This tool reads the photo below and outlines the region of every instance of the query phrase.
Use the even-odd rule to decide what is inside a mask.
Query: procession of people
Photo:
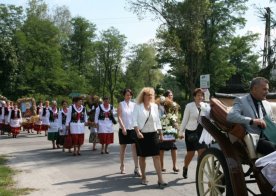
[[[119,123],[118,137],[120,146],[120,154],[119,158],[120,162],[119,168],[120,174],[126,174],[125,163],[124,165],[126,148],[129,143],[131,147],[133,161],[134,175],[141,178],[141,185],[148,185],[146,173],[146,157],[152,157],[154,166],[157,176],[157,183],[159,187],[163,189],[168,185],[162,176],[166,171],[164,163],[164,155],[165,151],[171,151],[172,164],[171,168],[174,173],[178,173],[180,170],[177,165],[177,150],[176,139],[184,139],[187,151],[186,155],[183,158],[183,166],[182,175],[184,179],[188,179],[188,167],[196,152],[196,150],[199,157],[208,147],[202,138],[202,133],[203,127],[197,122],[202,110],[206,111],[209,106],[204,100],[204,91],[200,88],[196,88],[193,93],[194,101],[186,105],[183,115],[181,124],[179,112],[180,107],[173,99],[173,93],[170,89],[163,94],[156,95],[154,89],[150,87],[145,87],[140,92],[135,102],[132,99],[133,94],[131,89],[124,89],[122,95],[122,100],[118,105],[117,113],[119,118],[115,119],[115,111],[114,107],[110,102],[109,97],[105,97],[101,100],[98,96],[92,95],[89,97],[89,101],[85,101],[83,97],[74,97],[70,106],[64,99],[61,103],[61,109],[59,109],[58,104],[56,100],[42,102],[41,100],[36,108],[35,117],[30,128],[35,130],[39,135],[43,130],[53,149],[57,149],[61,148],[64,153],[66,148],[73,156],[81,156],[81,148],[85,141],[85,131],[87,126],[90,131],[88,140],[92,145],[92,151],[97,150],[96,145],[100,145],[100,155],[110,154],[109,146],[114,143],[114,125]],[[18,134],[22,131],[23,117],[19,102],[15,102],[0,100],[0,125],[1,135],[7,134],[13,138],[17,138]],[[265,85],[268,80],[259,79],[251,85],[259,85],[262,81]],[[261,93],[262,89],[250,92],[252,97]],[[232,111],[228,114],[233,122],[238,115],[230,116]],[[246,119],[246,125],[256,121]],[[272,146],[273,150],[269,152],[275,152],[275,146]]]

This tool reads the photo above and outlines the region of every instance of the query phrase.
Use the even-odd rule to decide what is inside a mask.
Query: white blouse
[[[126,101],[123,101],[119,104],[121,105],[122,113],[122,120],[124,124],[126,130],[130,130],[133,129],[133,123],[132,118],[133,112],[135,105],[135,103],[130,101],[129,102],[127,105]]]
[[[84,113],[84,122],[82,122],[79,120],[76,122],[71,122],[72,114],[72,107],[74,107],[74,108],[76,112],[76,113],[80,113],[82,112],[84,107],[82,105],[78,110],[75,105],[76,104],[72,105],[71,105],[68,110],[66,120],[66,126],[69,126],[70,123],[70,133],[73,134],[84,134],[85,130],[85,123],[87,123],[88,119],[86,111]]]
[[[49,113],[50,108],[48,108],[50,107],[46,108],[46,112],[45,116],[42,116],[43,114],[44,107],[40,112],[40,118],[42,122],[43,125],[50,125],[49,116],[50,118],[50,111]]]
[[[48,130],[48,132],[58,132],[59,126],[59,122],[57,117],[55,120],[54,118],[54,122],[50,122],[49,120],[50,126]],[[52,109],[53,114],[58,115],[58,111],[57,108],[54,112]]]
[[[8,117],[8,121],[11,127],[21,127],[22,119],[21,115],[21,111],[19,110],[14,110],[15,112],[15,114],[13,115],[17,116],[19,111],[20,115],[20,118],[16,118],[12,119],[11,116],[12,110],[10,110]]]

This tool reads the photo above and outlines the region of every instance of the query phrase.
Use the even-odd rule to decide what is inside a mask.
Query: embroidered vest
[[[85,121],[84,117],[85,111],[85,107],[83,107],[83,109],[79,114],[75,109],[73,105],[72,104],[72,109],[71,122],[77,123],[79,119],[81,123],[84,123]]]
[[[114,106],[110,105],[110,110],[106,112],[102,109],[101,105],[99,105],[100,111],[99,116],[99,120],[104,120],[106,118],[110,118],[108,119],[113,120],[114,116],[113,118],[113,111],[112,113],[113,107]]]
[[[22,117],[20,116],[20,112],[21,111],[17,110],[17,116],[15,116],[15,110],[12,110],[11,113],[11,119],[14,119]]]
[[[42,115],[43,117],[46,116],[46,110],[49,110],[49,108],[45,109],[47,108],[43,107],[43,111]]]
[[[67,113],[66,115],[63,111],[62,114],[62,124],[65,125],[66,121]]]
[[[51,110],[49,110],[50,114],[49,121],[52,122],[54,122],[57,118],[58,120],[58,108],[56,113],[55,113]]]
[[[5,107],[4,110],[4,114],[6,117],[9,113],[8,107]]]

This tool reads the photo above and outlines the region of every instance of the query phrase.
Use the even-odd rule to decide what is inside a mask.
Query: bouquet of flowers
[[[163,136],[164,140],[173,140],[177,139],[178,135],[177,130],[173,127],[175,127],[175,123],[177,123],[177,116],[178,115],[169,113],[170,114],[164,114],[161,119],[162,128],[163,132]]]

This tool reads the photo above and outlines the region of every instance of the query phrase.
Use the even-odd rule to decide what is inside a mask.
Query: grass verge
[[[3,196],[11,196],[26,195],[35,189],[25,188],[17,188],[15,187],[15,183],[13,179],[13,177],[16,173],[17,171],[14,170],[7,166],[7,159],[5,156],[1,155],[0,156],[0,195]]]

